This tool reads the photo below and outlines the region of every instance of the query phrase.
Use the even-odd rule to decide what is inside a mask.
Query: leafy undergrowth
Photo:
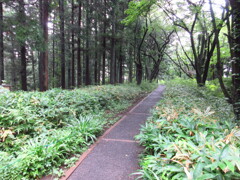
[[[0,94],[0,179],[38,179],[43,176],[48,174],[63,175],[59,167],[67,167],[72,165],[77,158],[72,154],[81,154],[89,145],[95,141],[97,136],[101,134],[106,124],[109,124],[111,113],[115,113],[127,108],[131,103],[135,99],[141,95],[154,89],[157,84],[145,84],[139,87],[132,84],[126,85],[108,86],[94,86],[82,89],[76,89],[71,91],[58,89],[54,89],[43,93],[37,92],[7,92]]]
[[[212,88],[197,88],[194,82],[188,81],[173,81],[167,83],[167,87],[164,95],[164,99],[160,101],[158,105],[154,110],[152,116],[141,130],[141,133],[136,137],[145,148],[145,153],[142,155],[141,164],[142,169],[137,172],[143,179],[184,180],[184,179],[193,180],[215,179],[220,180],[240,179],[240,129],[233,122],[234,119],[231,106],[225,102],[224,98],[215,97]]]

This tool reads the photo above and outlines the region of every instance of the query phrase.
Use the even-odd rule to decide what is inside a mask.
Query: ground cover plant
[[[0,179],[38,179],[44,175],[51,174],[61,175],[60,166],[71,166],[76,159],[76,154],[81,154],[102,132],[109,120],[109,116],[111,116],[111,112],[118,112],[129,106],[134,99],[154,89],[157,84],[144,84],[140,87],[132,84],[112,86],[111,85],[101,86],[94,86],[81,89],[69,90],[54,89],[43,93],[37,92],[4,92],[0,94]]]
[[[142,179],[166,179],[177,180],[181,179],[195,180],[214,179],[221,180],[240,179],[240,130],[233,121],[234,117],[231,106],[227,104],[224,98],[218,92],[218,96],[213,95],[219,90],[211,82],[206,88],[199,88],[195,86],[193,81],[174,80],[166,83],[167,87],[165,92],[164,97],[153,111],[153,115],[147,122],[145,126],[141,128],[141,133],[136,137],[145,148],[145,152],[142,156],[140,165],[141,164],[142,169],[136,174],[140,174]]]

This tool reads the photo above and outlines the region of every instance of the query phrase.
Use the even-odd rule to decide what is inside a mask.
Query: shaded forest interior
[[[233,104],[237,115],[240,108],[240,52],[239,46],[240,42],[240,2],[233,0],[214,1],[210,0],[138,0],[127,1],[117,0],[22,0],[15,1],[1,0],[0,5],[0,82],[11,84],[13,90],[36,90],[45,91],[52,88],[70,89],[87,85],[114,84],[126,82],[135,82],[140,85],[143,80],[152,81],[158,79],[167,79],[177,77],[196,79],[197,86],[205,86],[207,80],[217,79],[222,90],[229,103]]]
[[[126,81],[132,82],[136,75],[136,68],[134,62],[137,57],[137,51],[138,47],[141,42],[141,33],[142,24],[139,22],[130,26],[126,26],[121,21],[127,16],[123,13],[128,7],[128,1],[91,0],[83,1],[70,0],[48,1],[44,0],[36,1],[18,0],[20,1],[6,1],[0,2],[1,24],[1,77],[1,81],[4,80],[12,85],[13,90],[39,90],[44,91],[51,88],[60,87],[64,89],[78,87],[85,85],[91,85],[111,83],[111,84],[122,83]],[[151,68],[142,69],[144,75],[143,79],[155,79],[157,72],[152,73],[154,77],[150,78]],[[153,65],[152,61],[149,67]]]

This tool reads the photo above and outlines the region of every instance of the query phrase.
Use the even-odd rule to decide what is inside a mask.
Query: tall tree
[[[60,24],[60,33],[61,49],[61,85],[64,90],[66,87],[65,72],[66,74],[65,69],[65,31],[64,33],[65,27],[65,20],[64,15],[65,17],[64,1],[63,0],[59,0],[59,8]]]
[[[90,31],[91,33],[90,24],[91,20],[90,13],[90,5],[92,1],[90,0],[91,1],[86,1],[86,52],[85,57],[86,55],[85,60],[85,83],[86,85],[90,85],[91,84],[91,80],[90,65]]]
[[[71,82],[71,86],[74,87],[75,85],[75,48],[74,50],[75,46],[75,34],[73,26],[74,26],[74,8],[75,10],[74,0],[72,0],[72,10],[71,17],[72,33],[72,38],[71,36],[72,42],[71,41],[72,51],[72,69],[71,67],[72,72],[71,79],[72,77]]]
[[[115,38],[116,34],[116,9],[115,11],[116,7],[116,1],[114,0],[111,2],[113,3],[112,7],[112,11],[111,16],[112,24],[111,41],[111,53],[110,70],[110,82],[111,84],[115,84],[116,82],[116,68],[117,70],[116,65],[116,42]]]
[[[20,48],[21,66],[21,71],[20,69],[21,77],[21,86],[22,90],[27,91],[27,72],[26,67],[27,69],[26,52],[26,46],[25,39],[25,35],[24,33],[22,38],[21,36],[20,44]],[[26,30],[24,30],[26,27],[26,19],[25,8],[25,4],[24,0],[19,0],[19,16],[18,16],[20,23],[20,27],[18,28],[21,28],[23,32]]]
[[[44,91],[48,90],[48,25],[47,27],[48,21],[48,13],[49,1],[47,0],[39,0],[40,14],[40,23],[42,31],[43,41],[44,39],[44,45],[40,53],[39,58],[39,83],[40,91]]]
[[[94,83],[97,84],[98,84],[99,67],[100,65],[99,66],[98,53],[99,55],[98,50],[98,11],[97,13],[98,7],[97,9],[98,5],[98,0],[95,0],[94,3],[95,8],[94,15],[94,19],[95,17],[94,21],[95,37],[95,45],[94,43],[95,49],[94,65]]]
[[[55,85],[55,80],[56,82],[55,77],[56,62],[55,49],[56,40],[55,38],[52,38],[52,86],[54,89]],[[55,35],[55,27],[53,23],[52,36],[54,37]],[[53,22],[55,22],[56,16],[54,12],[53,15]]]
[[[0,84],[2,84],[2,80],[4,80],[4,48],[3,44],[4,46],[3,41],[3,2],[0,2]]]
[[[77,85],[79,88],[82,84],[82,70],[81,53],[81,32],[82,16],[82,1],[80,0],[78,2],[78,29],[79,27],[77,42]]]
[[[106,71],[105,73],[106,67],[106,37],[107,21],[107,4],[106,0],[103,0],[104,8],[104,12],[103,27],[102,45],[102,84],[105,84],[105,79]]]

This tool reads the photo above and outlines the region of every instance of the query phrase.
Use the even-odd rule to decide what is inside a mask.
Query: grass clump
[[[145,148],[145,152],[142,157],[141,164],[142,169],[136,174],[140,174],[142,179],[187,179],[191,180],[217,179],[221,180],[226,179],[240,179],[240,129],[233,122],[234,117],[231,106],[227,104],[224,98],[213,96],[213,89],[208,87],[202,88],[198,88],[193,81],[182,82],[181,80],[177,80],[166,83],[167,87],[164,97],[153,111],[153,114],[144,127],[141,128],[141,133],[136,137]]]
[[[67,167],[77,159],[72,155],[81,154],[92,143],[96,140],[110,120],[108,119],[112,114],[120,111],[128,107],[134,99],[152,90],[156,85],[149,85],[148,88],[130,84],[128,85],[121,85],[113,86],[109,85],[103,86],[94,86],[81,89],[69,90],[53,89],[43,93],[39,92],[4,92],[0,94],[0,179],[38,179],[47,174],[53,174],[61,176],[63,172],[59,167]]]

